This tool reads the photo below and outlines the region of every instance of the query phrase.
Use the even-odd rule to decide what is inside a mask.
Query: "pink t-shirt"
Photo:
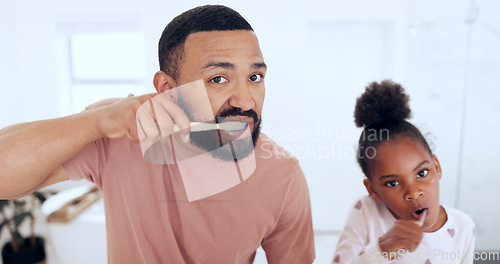
[[[261,244],[266,253],[269,263],[311,263],[315,257],[310,203],[307,183],[297,160],[291,156],[264,135],[261,136],[255,149],[255,170],[251,176],[244,178],[238,178],[238,183],[213,195],[202,198],[188,199],[188,189],[185,185],[178,165],[157,165],[145,162],[139,144],[130,142],[126,137],[114,140],[104,139],[92,143],[75,156],[63,164],[68,176],[73,180],[86,179],[96,184],[102,191],[104,196],[109,263],[231,263],[253,263],[256,250]],[[201,167],[198,175],[202,175],[205,168]]]

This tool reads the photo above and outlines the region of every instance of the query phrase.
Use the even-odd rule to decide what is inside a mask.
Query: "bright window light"
[[[71,111],[74,113],[84,110],[86,106],[107,98],[126,97],[128,94],[141,95],[147,92],[144,86],[145,68],[146,70],[145,61],[144,36],[142,32],[101,32],[97,33],[74,33],[69,36],[69,45],[70,83]]]
[[[91,85],[73,85],[73,99],[74,97],[73,106],[74,112],[79,112],[85,109],[89,105],[102,100],[110,98],[123,98],[128,96],[129,94],[140,95],[144,94],[144,89],[142,85],[124,84],[114,84],[98,85],[95,84]]]
[[[71,49],[73,68],[73,75],[76,80],[85,79],[92,79],[96,80],[101,79],[134,79],[143,78],[145,73],[144,42],[144,38],[142,32],[118,32],[114,33],[96,33],[74,34],[71,37]]]

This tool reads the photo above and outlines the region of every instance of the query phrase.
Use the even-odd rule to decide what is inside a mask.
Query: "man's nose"
[[[250,88],[246,83],[241,83],[243,84],[238,84],[233,88],[231,96],[229,100],[229,103],[232,107],[239,108],[243,111],[247,111],[254,108],[255,107],[255,103],[252,96]]]

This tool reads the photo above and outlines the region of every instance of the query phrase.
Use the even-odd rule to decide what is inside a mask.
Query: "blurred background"
[[[266,77],[266,97],[263,116],[263,131],[298,158],[308,181],[311,196],[317,255],[316,263],[330,263],[348,212],[358,197],[366,193],[362,182],[363,176],[355,161],[355,151],[360,132],[354,125],[353,114],[356,99],[370,82],[391,79],[402,84],[410,96],[413,115],[412,122],[426,134],[444,170],[441,185],[441,203],[463,210],[475,220],[477,232],[476,251],[500,251],[500,228],[497,223],[500,213],[500,207],[494,200],[500,186],[499,142],[497,138],[500,124],[500,1],[490,0],[373,0],[332,1],[318,0],[281,2],[257,1],[218,1],[241,13],[255,29],[269,70]],[[175,16],[188,9],[209,2],[189,0],[184,1],[80,0],[64,1],[0,0],[0,127],[22,122],[64,116],[82,111],[86,105],[101,99],[154,92],[152,78],[157,69],[157,42],[165,25]],[[62,253],[75,247],[69,236],[80,229],[76,226],[61,232],[68,232],[68,240],[56,241],[47,223],[42,221],[37,231],[45,234],[49,250],[48,264],[66,264]],[[105,243],[94,240],[105,238],[103,229],[97,234],[86,233],[79,242],[82,246]],[[91,211],[99,216],[88,220],[104,228],[102,209]],[[71,182],[56,185],[51,188],[60,191],[84,184]],[[255,263],[266,263],[264,253],[259,250]],[[8,241],[8,232],[1,232],[1,245]],[[92,254],[105,256],[105,249],[101,246]]]

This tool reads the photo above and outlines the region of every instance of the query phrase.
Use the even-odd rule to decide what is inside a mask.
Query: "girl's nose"
[[[405,195],[405,200],[409,201],[421,198],[423,195],[424,197],[424,192],[419,188],[410,188]]]

